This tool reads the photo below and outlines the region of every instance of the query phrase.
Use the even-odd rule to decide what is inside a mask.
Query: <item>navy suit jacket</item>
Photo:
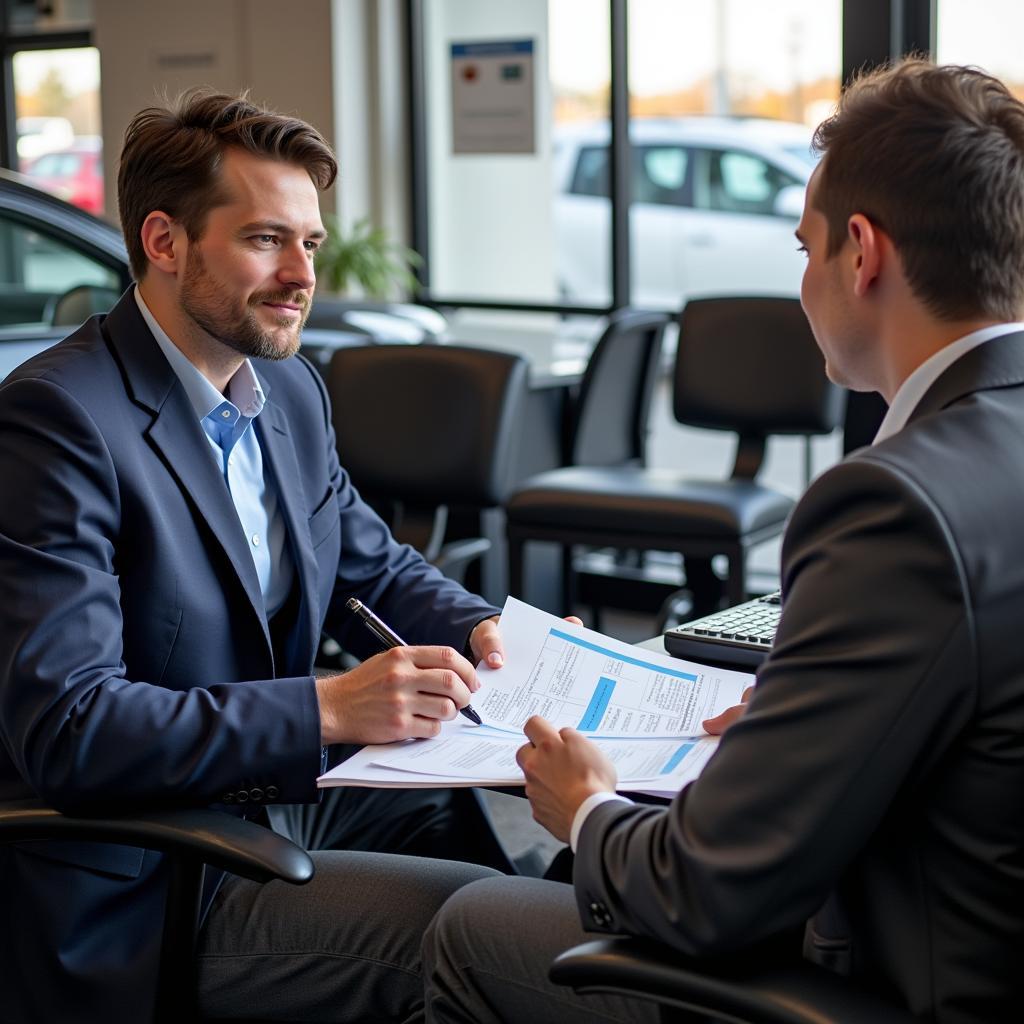
[[[223,477],[184,389],[159,350],[129,291],[106,317],[94,317],[62,343],[21,367],[0,385],[0,741],[0,799],[37,796],[66,813],[217,804],[242,789],[279,803],[316,801],[321,752],[318,708],[311,668],[322,628],[360,657],[377,652],[371,638],[343,612],[346,599],[355,595],[380,612],[410,642],[464,646],[472,626],[496,610],[448,580],[410,548],[398,544],[352,486],[337,457],[327,395],[317,372],[301,357],[256,366],[269,400],[256,422],[267,471],[274,477],[289,536],[300,598],[296,622],[275,660],[255,567]],[[144,1019],[153,994],[165,879],[163,857],[137,848],[49,842],[0,849],[0,1019]]]

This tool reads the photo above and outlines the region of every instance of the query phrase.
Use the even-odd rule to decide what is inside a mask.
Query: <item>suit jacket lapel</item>
[[[284,412],[274,403],[272,393],[263,383],[268,393],[267,403],[256,421],[265,465],[269,467],[276,484],[278,503],[283,513],[291,542],[291,548],[300,587],[300,602],[294,649],[288,652],[293,655],[293,671],[306,672],[312,663],[319,639],[318,622],[317,574],[308,521],[310,509],[297,468],[299,461]]]
[[[105,319],[102,329],[123,370],[129,397],[154,415],[153,421],[145,433],[192,502],[198,515],[205,521],[228,561],[262,627],[269,651],[271,645],[262,594],[254,564],[233,503],[223,477],[212,455],[209,442],[176,375],[160,351],[138,309],[130,289]]]
[[[909,417],[908,423],[942,409],[977,391],[1000,387],[1024,384],[1024,332],[1014,332],[983,343],[964,354],[942,373],[926,392]]]

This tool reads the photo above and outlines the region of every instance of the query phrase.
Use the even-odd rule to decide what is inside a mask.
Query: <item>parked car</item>
[[[74,140],[74,131],[71,123],[67,118],[50,116],[23,116],[16,119],[17,142],[16,146],[20,165],[44,153],[64,148],[71,145]]]
[[[78,137],[70,147],[45,153],[31,160],[22,162],[22,171],[39,187],[86,211],[98,215],[103,212],[104,200],[104,189],[101,140],[97,137]]]
[[[673,119],[634,119],[631,124],[632,164],[631,254],[634,304],[679,309],[689,297],[731,294],[797,295],[804,262],[792,235],[802,209],[805,188],[816,159],[810,148],[811,130],[804,125],[753,118],[696,117]],[[561,297],[587,304],[604,304],[610,297],[609,127],[605,121],[563,126],[556,131],[554,155],[556,266]]]
[[[0,169],[0,381],[23,361],[64,338],[91,314],[108,311],[132,279],[122,235],[116,227],[40,189],[24,176]],[[325,366],[333,349],[344,345],[382,342],[409,343],[437,339],[444,333],[444,319],[432,311],[386,303],[363,303],[327,297],[316,297],[303,336],[303,350],[320,366]],[[361,321],[355,313],[361,308],[367,311]]]

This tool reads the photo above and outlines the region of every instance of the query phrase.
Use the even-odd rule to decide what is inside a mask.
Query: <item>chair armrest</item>
[[[435,565],[448,577],[460,583],[464,581],[467,568],[474,561],[482,557],[491,548],[491,540],[481,537],[477,537],[448,542],[444,544],[434,561]]]
[[[0,802],[0,843],[54,840],[114,843],[141,847],[185,856],[257,882],[279,879],[295,884],[303,884],[313,877],[313,863],[306,851],[271,830],[220,811],[202,808],[153,811],[122,817],[78,817],[64,815],[35,800]]]
[[[580,992],[612,992],[652,1001],[681,1010],[711,1015],[713,1019],[755,1024],[912,1024],[913,1015],[853,986],[846,979],[806,962],[800,964],[759,966],[751,959],[737,956],[705,960],[688,957],[660,944],[637,939],[618,938],[588,942],[558,955],[548,972],[553,983],[570,986]]]

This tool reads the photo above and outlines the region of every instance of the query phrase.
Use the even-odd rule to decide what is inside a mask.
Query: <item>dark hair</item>
[[[134,277],[141,279],[149,266],[140,237],[145,218],[154,210],[161,210],[182,223],[191,241],[201,237],[209,210],[226,201],[218,176],[225,150],[234,146],[255,155],[301,165],[319,190],[329,188],[337,175],[337,163],[329,145],[316,130],[302,120],[270,112],[249,102],[246,96],[235,97],[199,89],[187,91],[167,108],[151,107],[137,113],[126,130],[118,175],[118,201],[120,218]]]
[[[909,285],[933,315],[945,320],[984,318],[1011,320],[1019,318],[1024,300],[1024,107],[1001,82],[976,68],[934,65],[916,57],[858,76],[843,93],[836,114],[822,123],[815,132],[814,147],[825,155],[818,178],[814,204],[828,220],[828,257],[835,255],[846,241],[849,216],[860,212],[886,232],[899,252]]]

